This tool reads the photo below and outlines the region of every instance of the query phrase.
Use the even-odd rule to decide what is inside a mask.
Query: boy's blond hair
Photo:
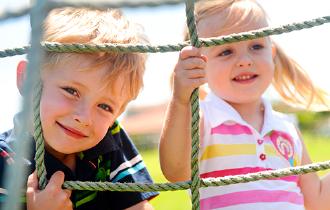
[[[275,66],[275,70],[273,82],[273,85],[281,97],[288,103],[292,105],[309,109],[318,108],[329,108],[328,100],[328,96],[326,92],[316,87],[303,69],[295,61],[285,54],[283,50],[277,44],[273,42],[276,49],[276,55],[274,60]],[[223,13],[224,20],[218,20],[223,22],[222,27],[216,32],[219,36],[222,31],[229,30],[240,27],[244,27],[244,24],[262,19],[267,21],[268,19],[267,15],[263,8],[254,0],[201,0],[196,3],[195,14],[197,29],[200,28],[199,22],[205,18],[218,13]],[[187,40],[189,35],[185,31],[185,38]]]
[[[142,27],[136,24],[131,23],[122,15],[121,11],[112,9],[105,9],[75,8],[67,7],[52,10],[48,15],[44,23],[44,32],[43,41],[65,43],[100,44],[108,43],[123,44],[144,44],[148,43],[147,37],[143,33]],[[122,88],[123,93],[128,96],[128,100],[124,106],[131,100],[137,97],[140,90],[143,86],[143,76],[145,68],[146,54],[138,53],[105,52],[95,53],[62,53],[46,52],[46,56],[43,69],[48,69],[60,62],[64,62],[70,59],[78,59],[83,57],[91,60],[92,64],[87,70],[96,69],[102,66],[107,66],[109,72],[103,81],[95,81],[98,82],[105,82],[105,84],[113,88]],[[115,81],[118,77],[122,77],[126,79],[125,87],[115,87],[111,86],[112,81]]]

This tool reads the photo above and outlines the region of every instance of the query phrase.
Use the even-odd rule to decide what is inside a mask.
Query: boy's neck
[[[49,153],[61,162],[66,166],[69,168],[74,172],[76,167],[76,155],[75,153],[71,154],[66,154],[60,153],[55,150],[52,148],[45,142],[45,148],[47,151]]]
[[[252,103],[238,104],[231,104],[232,106],[248,124],[255,128],[258,132],[261,132],[263,126],[264,118],[264,106],[261,99],[257,101]]]

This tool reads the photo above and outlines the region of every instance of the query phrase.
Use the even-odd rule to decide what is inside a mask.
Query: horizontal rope
[[[160,53],[179,51],[184,47],[190,45],[189,41],[177,44],[157,45],[145,45],[123,44],[102,44],[100,45],[84,44],[75,43],[71,44],[65,44],[53,42],[43,42],[41,44],[45,50],[53,52],[72,52],[81,53],[104,52],[129,52],[152,53]],[[199,38],[199,42],[201,42],[201,46],[207,47],[242,41],[255,39],[272,35],[277,35],[294,31],[311,28],[325,24],[330,22],[330,16],[326,16],[314,19],[297,23],[288,24],[277,27],[268,27],[256,30],[214,38]],[[25,54],[29,50],[30,46],[25,46],[21,48],[7,49],[0,51],[0,58],[12,56]]]
[[[21,48],[5,49],[1,51],[0,52],[0,58],[9,57],[19,55],[27,54],[29,49],[30,49],[30,46],[25,46]]]
[[[253,173],[243,175],[227,176],[219,178],[213,178],[201,179],[200,187],[223,186],[233,184],[251,182],[266,179],[271,179],[294,175],[299,175],[318,171],[323,170],[330,169],[330,161],[325,161],[323,162],[315,163],[296,167],[265,171],[261,172]],[[71,181],[64,181],[63,187],[68,189],[75,190],[105,191],[128,191],[135,192],[158,191],[170,191],[183,190],[190,189],[191,185],[191,181],[184,182],[170,183],[156,183],[152,184],[146,183],[122,183],[100,182],[93,182]]]

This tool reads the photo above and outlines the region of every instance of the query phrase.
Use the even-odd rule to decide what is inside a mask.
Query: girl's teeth
[[[236,77],[236,80],[247,80],[252,78],[252,75],[244,75]]]

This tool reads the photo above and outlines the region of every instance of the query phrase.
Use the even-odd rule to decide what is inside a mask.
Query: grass
[[[190,210],[191,208],[190,197],[187,191],[170,191],[168,192],[161,192],[160,195],[153,199],[150,203],[154,206],[155,210]],[[303,133],[303,137],[308,151],[313,162],[316,162],[330,160],[330,155],[329,151],[330,145],[330,138],[325,137],[321,137],[311,133]],[[148,169],[154,181],[158,183],[163,183],[168,182],[162,174],[160,167],[158,155],[158,151],[156,149],[141,152]],[[329,170],[318,172],[321,176],[330,171]]]
[[[171,191],[161,192],[160,195],[155,198],[150,202],[154,206],[155,210],[190,210],[191,208],[191,203],[190,198],[187,191],[183,190],[179,190],[181,191]],[[155,183],[164,183],[168,182],[161,172],[158,155],[158,151],[156,149],[154,150],[141,151],[144,160],[151,175]]]

